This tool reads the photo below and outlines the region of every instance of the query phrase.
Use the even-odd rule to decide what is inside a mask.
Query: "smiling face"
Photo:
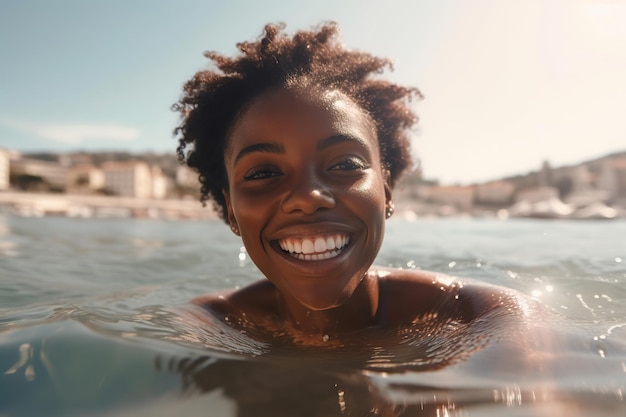
[[[250,257],[267,278],[276,286],[287,303],[297,302],[311,309],[322,310],[342,305],[351,297],[378,253],[384,234],[385,211],[390,201],[390,193],[380,159],[379,146],[374,125],[368,115],[350,99],[338,92],[326,92],[307,96],[284,90],[271,90],[254,99],[236,121],[230,132],[225,154],[225,161],[229,184],[225,192],[229,222],[237,227]]]

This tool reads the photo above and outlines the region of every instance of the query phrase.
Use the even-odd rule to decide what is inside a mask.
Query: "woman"
[[[200,297],[194,301],[240,330],[255,329],[262,339],[279,334],[305,344],[322,344],[356,334],[372,335],[386,329],[442,318],[465,324],[491,313],[503,312],[502,316],[517,316],[521,311],[517,297],[504,289],[460,281],[433,273],[372,267],[382,242],[386,221],[393,213],[392,189],[411,162],[407,130],[418,120],[408,104],[412,98],[421,98],[419,90],[400,86],[377,77],[391,62],[366,53],[347,50],[336,40],[338,29],[333,23],[312,31],[301,31],[290,37],[284,34],[281,26],[267,25],[260,41],[239,43],[240,56],[233,58],[207,52],[216,68],[198,72],[184,87],[184,95],[175,106],[183,118],[177,130],[179,158],[199,173],[203,202],[211,200],[222,219],[242,238],[248,254],[266,278],[241,289]]]

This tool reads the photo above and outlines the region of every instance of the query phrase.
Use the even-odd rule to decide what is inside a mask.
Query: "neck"
[[[344,333],[360,330],[376,325],[378,320],[377,314],[379,307],[379,278],[377,272],[368,272],[359,284],[350,298],[343,305],[323,310],[317,310],[306,307],[298,301],[281,297],[280,302],[283,308],[289,332],[299,336],[308,336],[325,341],[332,337],[336,337]]]

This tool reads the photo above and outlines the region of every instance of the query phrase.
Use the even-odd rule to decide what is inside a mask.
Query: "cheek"
[[[244,197],[242,198],[233,199],[233,212],[242,232],[249,229],[254,229],[263,223],[264,214],[266,209],[269,205],[267,203],[255,198]]]
[[[355,202],[355,205],[359,206],[362,210],[367,209],[374,212],[384,212],[386,199],[385,194],[384,181],[378,176],[373,175],[365,178],[361,181],[350,188],[349,192]]]

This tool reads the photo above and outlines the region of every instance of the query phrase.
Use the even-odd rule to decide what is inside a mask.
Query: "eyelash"
[[[261,180],[281,175],[281,174],[278,170],[266,167],[260,167],[250,170],[244,177],[245,181],[250,181]]]
[[[351,156],[337,163],[330,168],[330,170],[361,170],[367,168],[367,164],[359,158],[354,156]]]
[[[336,163],[329,168],[330,171],[352,171],[367,169],[367,164],[361,159],[352,155]],[[259,167],[251,170],[244,176],[244,181],[254,181],[267,179],[282,175],[282,172],[275,168],[269,167]]]

